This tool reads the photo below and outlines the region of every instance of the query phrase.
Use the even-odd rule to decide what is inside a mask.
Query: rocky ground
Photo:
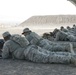
[[[76,75],[76,67],[74,65],[70,64],[45,64],[35,63],[23,60],[19,60],[7,59],[2,60],[4,59],[0,59],[0,75]]]

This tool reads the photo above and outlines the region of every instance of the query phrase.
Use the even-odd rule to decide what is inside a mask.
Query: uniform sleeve
[[[2,58],[7,59],[5,58],[9,58],[9,50],[8,45],[4,44],[2,51]]]

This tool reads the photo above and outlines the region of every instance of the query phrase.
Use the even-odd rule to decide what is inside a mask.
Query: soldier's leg
[[[67,43],[65,46],[69,49],[66,49],[70,52],[51,52],[49,58],[49,62],[51,63],[55,63],[53,62],[58,63],[74,63],[72,64],[76,65],[76,55],[73,49],[73,46],[70,42],[68,47]],[[63,51],[66,50],[65,48]],[[63,46],[63,45],[62,44],[62,46]],[[70,46],[70,47],[69,48],[69,46]]]
[[[58,41],[60,40],[60,35],[61,35],[59,31],[56,35],[55,39],[53,40]]]
[[[75,65],[76,67],[76,54],[72,54],[74,55],[71,55],[71,63]]]
[[[25,57],[26,59],[31,61],[34,62],[43,63],[47,63],[48,61],[49,51],[48,51],[36,46],[32,46],[26,49],[29,51],[27,53],[26,50],[24,51]]]
[[[49,56],[49,63],[57,63],[66,64],[71,62],[71,53],[67,52],[51,52]]]
[[[73,45],[71,43],[67,43],[59,42],[60,43],[56,42],[51,42],[50,44],[52,47],[52,51],[57,52],[69,52],[74,54]],[[49,50],[50,51],[51,51],[50,47]]]
[[[47,63],[60,63],[64,64],[67,63],[65,64],[69,63],[73,63],[73,61],[75,65],[76,64],[76,60],[75,55],[72,55],[72,53],[66,52],[52,52],[45,50],[41,49],[43,48],[37,47],[32,46],[31,48],[30,46],[30,51],[28,53],[25,58],[29,60],[34,62]],[[25,53],[26,55],[26,52]]]
[[[70,52],[71,50],[71,48],[70,43],[66,43],[60,42],[62,43],[58,42],[60,43],[56,42],[54,42],[44,39],[40,41],[39,45],[40,47],[45,49],[49,51],[54,51],[55,52],[59,51],[66,52]]]
[[[75,56],[74,48],[73,50],[73,46],[70,42],[69,45],[70,43],[70,49],[69,49],[73,56],[74,54]]]
[[[76,55],[73,48],[73,46],[70,42],[70,46],[71,58],[71,63],[75,65],[76,67]]]

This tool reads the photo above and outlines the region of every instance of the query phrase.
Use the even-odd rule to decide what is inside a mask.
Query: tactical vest
[[[21,36],[22,35],[14,34],[16,35],[12,35],[10,39],[11,40],[17,43],[22,47],[26,47],[29,43],[29,42],[26,38]]]

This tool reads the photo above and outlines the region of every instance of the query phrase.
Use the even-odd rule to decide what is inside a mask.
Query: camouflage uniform
[[[30,43],[26,40],[28,39],[24,39],[26,38],[19,36],[21,35],[12,35],[10,39],[11,40],[6,41],[4,44],[2,51],[2,56],[3,58],[7,58],[11,56],[14,58],[20,59],[24,59],[24,53],[25,47]]]
[[[76,36],[76,28],[72,28],[68,31],[73,35]]]
[[[28,45],[29,43],[26,39],[18,35],[17,36],[15,35],[13,36],[11,36],[10,40],[6,41],[4,44],[2,52],[2,58],[9,58],[10,57],[18,59],[25,59],[33,62],[46,63],[72,63],[72,60],[74,64],[76,64],[76,60],[75,59],[76,55],[73,54],[68,52],[51,52],[41,48],[41,47],[34,45]]]
[[[70,51],[70,46],[68,42],[68,44],[64,43],[64,44],[59,43],[55,43],[55,41],[53,44],[53,42],[46,39],[41,38],[39,35],[34,32],[32,32],[24,37],[26,37],[26,39],[31,43],[29,44],[33,44],[39,46],[44,49],[51,51]]]
[[[72,32],[67,32],[59,31],[56,36],[55,41],[65,41],[76,42],[76,38]]]
[[[60,42],[50,41],[49,41],[45,39],[44,39],[40,41],[39,44],[40,47],[53,52],[70,52],[71,49],[70,44],[72,45],[72,44],[67,42],[67,43]]]
[[[67,38],[68,34],[66,32],[60,31],[56,34],[55,42],[56,41],[67,41]]]
[[[70,63],[71,61],[72,56],[71,53],[67,52],[51,52],[46,50],[34,45],[32,45],[28,47],[27,50],[24,51],[24,52],[26,59],[27,59],[34,62],[45,63]]]
[[[11,57],[19,59],[24,59],[24,55],[23,51],[24,53],[24,48],[21,48],[19,44],[17,44],[13,41],[11,40],[7,40],[9,41],[6,41],[3,47],[2,53],[2,57],[5,58]]]

